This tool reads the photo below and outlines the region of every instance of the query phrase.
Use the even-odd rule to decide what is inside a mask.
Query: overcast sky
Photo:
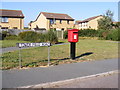
[[[113,17],[115,21],[118,21],[118,2],[2,2],[2,6],[1,9],[19,10],[23,10],[22,11],[25,17],[24,22],[25,26],[28,26],[28,24],[30,21],[34,21],[37,17],[40,12],[47,12],[60,13],[64,13],[69,15],[76,20],[83,20],[87,18],[99,15],[104,15],[107,10],[111,10],[114,14],[114,17]]]

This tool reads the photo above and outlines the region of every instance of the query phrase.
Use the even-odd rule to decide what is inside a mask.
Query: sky
[[[40,12],[45,12],[62,13],[67,14],[69,15],[76,20],[83,20],[88,18],[91,17],[99,15],[101,15],[105,14],[107,10],[111,10],[114,14],[113,20],[118,21],[118,2],[2,2],[2,7],[0,7],[2,9],[18,10],[22,10],[23,13],[25,17],[24,20],[24,26],[26,27],[30,21],[34,21],[36,19]]]

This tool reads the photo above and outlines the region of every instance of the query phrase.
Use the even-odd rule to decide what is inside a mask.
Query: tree
[[[108,30],[112,29],[113,25],[113,13],[109,10],[108,9],[105,15],[103,15],[103,18],[99,19],[98,22],[98,29]]]

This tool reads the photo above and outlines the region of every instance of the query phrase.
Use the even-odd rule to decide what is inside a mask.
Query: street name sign
[[[19,48],[26,47],[36,47],[47,46],[51,46],[51,43],[47,42],[44,42],[40,43],[17,43],[17,45]]]

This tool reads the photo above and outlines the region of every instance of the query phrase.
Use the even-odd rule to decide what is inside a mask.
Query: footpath
[[[107,59],[105,60],[100,60],[85,62],[76,63],[68,64],[63,64],[55,66],[45,67],[39,67],[27,69],[23,69],[17,70],[19,69],[13,70],[3,70],[2,73],[2,88],[10,88],[25,87],[23,88],[28,87],[30,87],[36,85],[47,83],[59,81],[71,79],[93,75],[107,72],[118,70],[118,60],[120,59]]]

